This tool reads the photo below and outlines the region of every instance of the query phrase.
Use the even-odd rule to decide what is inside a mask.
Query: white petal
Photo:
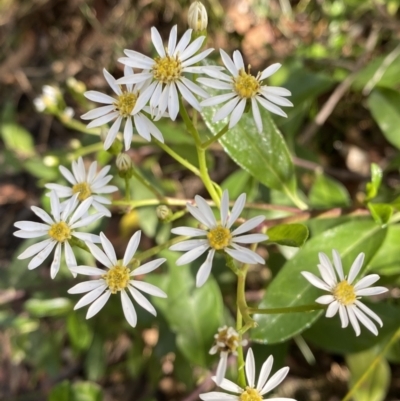
[[[323,305],[329,304],[335,301],[335,297],[332,295],[323,295],[316,299],[315,302],[321,304],[325,304]]]
[[[189,251],[183,255],[176,261],[176,265],[179,266],[184,265],[190,263],[194,260],[201,256],[201,255],[209,249],[209,245],[207,243]]]
[[[57,194],[53,191],[51,191],[50,196],[51,212],[56,222],[59,222],[60,220],[60,203]]]
[[[285,88],[280,87],[268,86],[263,86],[263,90],[264,92],[272,95],[285,96],[291,96],[291,92]]]
[[[188,227],[178,227],[171,229],[171,233],[178,235],[190,236],[194,237],[199,236],[206,236],[208,232],[208,231],[196,228]]]
[[[359,336],[361,331],[360,332],[360,327],[357,319],[354,313],[353,309],[348,306],[346,308],[350,322],[356,334],[356,336]]]
[[[219,386],[222,382],[225,376],[227,364],[227,361],[228,353],[223,351],[220,353],[220,357],[216,372],[215,381],[215,383]]]
[[[228,220],[227,227],[228,228],[230,228],[238,218],[240,215],[245,205],[246,201],[246,194],[242,193],[238,198],[235,203],[232,209],[231,214]]]
[[[289,107],[293,107],[293,103],[287,99],[279,96],[271,95],[266,95],[263,93],[267,100],[280,106]]]
[[[208,75],[212,77],[223,81],[228,82],[232,85],[232,77],[222,72],[219,68],[215,68],[215,66],[202,66],[200,71],[203,73]]]
[[[215,96],[214,96],[202,101],[200,104],[202,107],[213,106],[226,102],[226,101],[235,97],[237,97],[237,94],[235,93],[226,93],[226,94]]]
[[[84,93],[84,96],[88,99],[95,102],[106,104],[112,104],[116,102],[116,99],[100,92],[96,91],[88,91]]]
[[[379,280],[380,276],[376,274],[372,274],[364,277],[359,281],[357,283],[354,287],[354,288],[356,291],[368,287],[373,284],[377,281]]]
[[[60,164],[59,169],[61,173],[65,178],[68,181],[73,185],[77,184],[77,182],[75,178],[71,172],[66,168]]]
[[[207,226],[210,227],[215,227],[217,224],[216,220],[211,208],[205,200],[201,196],[197,195],[196,194],[195,199],[196,205],[206,221],[207,221]]]
[[[257,102],[255,98],[251,98],[252,110],[253,116],[258,132],[260,132],[261,133],[263,129],[263,125],[259,108]]]
[[[348,326],[349,320],[349,319],[346,307],[343,305],[339,305],[339,314],[341,322],[341,326],[342,328],[346,328]]]
[[[134,75],[134,73],[133,68],[127,65],[125,65],[124,68],[124,76]],[[133,84],[126,84],[126,87],[128,92],[132,92]],[[146,65],[147,68],[151,68],[151,67],[154,63],[155,62],[150,62],[152,63]]]
[[[120,115],[118,111],[116,111],[108,114],[99,118],[95,119],[87,125],[87,128],[94,128],[106,124]]]
[[[228,190],[224,190],[221,200],[220,213],[221,220],[221,224],[224,228],[226,226],[229,212],[229,194]]]
[[[75,231],[71,234],[74,236],[86,242],[99,243],[101,242],[99,236],[95,234],[79,232]]]
[[[113,264],[106,255],[99,247],[92,243],[88,242],[86,245],[88,246],[90,251],[95,258],[106,267],[110,268],[114,265]]]
[[[256,96],[257,101],[266,109],[272,113],[279,115],[283,117],[287,117],[287,115],[284,111],[274,104],[265,99],[260,96]]]
[[[199,398],[205,401],[238,401],[240,397],[229,394],[220,392],[211,392],[207,393],[199,394]],[[214,377],[213,381],[217,382],[217,377]]]
[[[182,53],[186,48],[190,42],[191,38],[192,30],[190,29],[188,29],[184,34],[178,43],[178,44],[175,49],[174,56],[180,56]]]
[[[93,199],[92,197],[89,197],[82,202],[74,212],[69,220],[69,225],[71,226],[79,220],[82,216],[86,214],[86,213],[89,209],[92,203]]]
[[[201,223],[207,227],[211,228],[215,226],[214,225],[210,225],[210,216],[204,216],[202,212],[198,209],[200,208],[194,206],[190,204],[187,204],[187,207],[190,214]]]
[[[106,139],[104,143],[104,149],[107,150],[110,148],[114,141],[118,133],[122,121],[122,117],[120,116],[118,116],[118,117],[109,130],[108,135],[107,133]]]
[[[127,246],[124,256],[123,261],[123,266],[127,266],[133,257],[139,245],[141,237],[141,231],[139,230],[131,237]]]
[[[303,271],[303,272],[300,273],[314,286],[323,290],[330,291],[330,287],[324,282],[319,278],[313,274],[308,272]]]
[[[220,388],[221,388],[227,391],[240,394],[243,392],[243,389],[231,381],[227,379],[223,379],[222,383],[220,384]],[[214,377],[213,380],[215,381]]]
[[[79,194],[79,193],[75,194],[68,200],[68,201],[63,204],[64,209],[62,212],[61,216],[61,220],[66,221],[73,210],[75,210],[76,207],[79,202],[78,198]],[[60,207],[61,209],[61,204]]]
[[[343,269],[342,265],[341,258],[337,250],[333,249],[332,252],[333,260],[336,271],[339,277],[340,281],[343,281],[344,279]]]
[[[105,274],[107,272],[104,270],[100,269],[96,267],[80,265],[81,266],[74,266],[69,269],[75,273],[79,274],[92,276],[96,276],[100,275],[101,276]]]
[[[267,360],[263,363],[259,376],[258,382],[256,387],[259,392],[261,391],[265,384],[268,379],[269,376],[272,369],[273,363],[273,357],[274,356],[270,355]]]
[[[103,280],[103,284],[99,286],[97,286],[92,290],[82,297],[75,306],[73,310],[76,310],[87,305],[91,303],[95,300],[106,290],[107,286]]]
[[[261,81],[267,78],[275,73],[281,66],[281,64],[279,63],[275,63],[263,70],[263,71],[259,79]]]
[[[265,220],[265,216],[260,215],[252,218],[248,220],[233,231],[232,232],[232,236],[236,236],[243,233],[247,232],[253,229],[259,225]]]
[[[162,39],[158,31],[155,27],[152,27],[151,30],[151,38],[154,46],[159,56],[164,57],[166,56]]]
[[[45,186],[47,189],[54,190],[59,198],[68,197],[73,195],[72,189],[69,187],[57,184],[51,183],[49,184],[45,184]]]
[[[98,280],[93,280],[82,282],[69,289],[68,292],[70,294],[74,294],[85,293],[93,290],[103,285],[104,285],[104,281],[105,280],[102,279]]]
[[[246,99],[242,99],[237,105],[233,111],[232,111],[229,123],[229,128],[231,128],[233,127],[238,123],[242,116],[246,105]]]
[[[355,260],[352,265],[350,269],[349,275],[347,280],[349,284],[353,284],[352,283],[357,276],[360,271],[363,264],[365,255],[364,253],[360,253]]]
[[[388,291],[388,289],[384,287],[377,286],[375,287],[371,287],[358,290],[354,291],[357,296],[369,296],[376,295],[384,293]]]
[[[161,83],[154,82],[142,92],[139,95],[139,96],[131,113],[131,115],[134,115],[138,113],[142,110],[149,100],[151,98],[157,94],[157,88],[159,87],[163,87]],[[157,99],[158,101],[159,99],[159,95]]]
[[[205,261],[200,267],[196,276],[196,287],[200,287],[205,283],[209,276],[211,271],[213,259],[214,258],[215,250],[213,249],[211,250],[210,250]]]
[[[37,238],[48,234],[48,230],[36,231],[30,231],[18,230],[13,233],[13,235],[19,238],[26,238],[24,239],[31,238]]]
[[[124,52],[127,56],[133,60],[142,61],[140,62],[147,63],[145,64],[149,67],[146,69],[151,68],[151,66],[154,64],[154,60],[149,57],[138,52],[133,50],[129,50],[128,49],[124,50]],[[141,68],[143,67],[139,67],[137,68]]]
[[[104,76],[111,88],[118,96],[122,94],[122,92],[120,88],[116,82],[115,78],[104,68],[103,69],[103,74]]]
[[[337,301],[335,301],[330,304],[329,305],[326,311],[325,317],[330,318],[334,316],[338,312],[339,308],[339,302]]]
[[[248,385],[252,388],[254,388],[255,382],[255,363],[253,351],[250,347],[247,352],[245,364],[245,368],[247,380]]]
[[[229,101],[216,112],[213,118],[213,121],[219,121],[226,118],[229,114],[233,111],[240,99],[237,95],[236,97],[235,97]]]
[[[260,393],[261,396],[267,393],[276,387],[284,380],[287,375],[289,371],[289,367],[284,367],[279,370],[268,380],[266,384],[263,388]]]
[[[237,69],[240,70],[240,69],[244,70],[245,68],[243,58],[240,52],[241,51],[235,50],[233,53],[233,60]]]
[[[239,74],[238,68],[235,65],[227,53],[222,49],[220,49],[220,52],[222,60],[226,67],[233,76],[238,76]]]
[[[145,115],[141,114],[137,115],[146,123],[148,129],[153,137],[154,137],[161,142],[164,143],[164,139],[161,132]]]
[[[131,145],[133,135],[133,131],[132,118],[127,118],[125,124],[124,131],[124,135],[123,133],[124,138],[125,150],[129,150]]]
[[[34,269],[40,265],[46,259],[53,249],[57,242],[53,240],[52,242],[51,242],[41,251],[32,259],[28,265],[28,269],[30,270]]]
[[[173,83],[172,82],[169,86],[168,101],[168,110],[171,120],[175,121],[179,111],[179,100],[178,95],[175,84]]]
[[[196,39],[181,53],[180,57],[179,57],[182,62],[186,60],[195,54],[201,47],[204,41],[205,37],[206,36],[201,36]]]
[[[176,83],[180,92],[185,100],[194,108],[198,111],[201,111],[201,107],[199,103],[195,97],[185,85],[179,81],[176,82]]]
[[[44,240],[27,248],[24,252],[20,254],[17,258],[21,260],[24,259],[34,256],[42,250],[52,242],[55,241],[51,238]]]
[[[331,270],[324,264],[318,264],[318,268],[322,278],[328,285],[331,289],[332,288],[336,285],[337,281],[335,276],[332,277],[332,274],[334,274],[333,270]]]
[[[134,281],[130,281],[130,284],[141,291],[151,295],[163,298],[167,298],[167,294],[159,288],[152,284],[141,281],[133,280]]]
[[[354,313],[358,320],[369,330],[376,336],[378,335],[378,331],[374,323],[360,310],[357,307],[353,306],[352,307]]]
[[[173,245],[169,248],[169,250],[176,251],[189,251],[201,245],[209,243],[207,239],[197,239],[195,240],[191,240],[183,241]]]
[[[150,272],[154,270],[160,266],[160,265],[166,261],[166,259],[162,258],[160,258],[147,263],[146,263],[132,271],[130,274],[132,276],[142,275]]]
[[[153,74],[148,72],[144,72],[140,73],[128,76],[123,76],[125,77],[119,78],[116,82],[119,84],[126,84],[124,85],[132,84],[136,84],[141,83],[153,77]],[[133,67],[134,66],[133,64],[135,63],[128,63],[128,61],[125,61],[125,64],[129,65]]]
[[[232,84],[220,81],[215,79],[206,78],[200,77],[202,78],[198,78],[196,81],[204,85],[215,89],[230,90],[232,89]]]
[[[361,302],[357,300],[356,299],[355,304],[359,309],[360,309],[366,314],[373,318],[374,320],[378,322],[378,323],[382,328],[383,324],[383,323],[379,316],[369,308]]]
[[[182,77],[181,80],[182,83],[192,92],[204,98],[208,98],[209,96],[207,92],[196,84],[188,79],[184,77]]]
[[[105,215],[102,213],[94,213],[96,214],[90,215],[82,219],[70,226],[71,229],[79,228],[81,227],[85,227],[91,224],[99,219]]]
[[[214,49],[212,48],[205,50],[195,56],[190,58],[186,60],[182,63],[183,71],[183,72],[187,72],[185,70],[185,67],[192,66],[192,65],[197,63],[207,57]]]
[[[52,279],[54,279],[59,270],[61,261],[61,253],[62,247],[61,243],[58,243],[55,249],[55,251],[53,261],[51,265],[50,271],[50,275]]]
[[[169,55],[173,55],[176,47],[177,37],[177,25],[174,25],[171,30],[170,33],[168,44],[168,53]]]
[[[143,105],[144,106],[150,98],[149,106],[150,105],[151,112],[152,116],[155,112],[154,108],[157,108],[160,98],[162,91],[163,84],[160,82],[154,82],[144,93],[143,91],[143,97],[145,93],[146,92],[150,90],[148,89],[152,87],[151,86],[153,86],[150,97],[147,100]]]
[[[235,237],[231,240],[236,243],[241,243],[250,244],[262,242],[268,239],[268,236],[264,234],[248,234],[243,236]]]
[[[149,302],[147,298],[143,296],[140,292],[131,286],[128,287],[128,288],[131,294],[134,299],[139,305],[150,313],[155,316],[157,316],[157,313],[153,305]]]
[[[117,261],[116,254],[114,248],[112,244],[104,234],[105,233],[100,233],[101,244],[102,244],[104,251],[110,261],[114,266],[117,265]]]
[[[108,300],[111,294],[111,293],[108,289],[104,294],[99,297],[89,308],[86,315],[86,319],[88,319],[92,317],[98,313],[101,310]]]
[[[122,306],[125,317],[129,324],[133,327],[135,327],[137,323],[137,315],[134,307],[133,304],[125,290],[121,290],[121,298]]]
[[[254,252],[249,249],[239,246],[238,244],[232,243],[231,245],[234,249],[229,248],[225,248],[225,252],[226,252],[234,258],[240,262],[244,263],[257,264],[255,263],[265,264],[264,260],[261,256]]]
[[[151,140],[149,129],[145,121],[142,119],[140,114],[136,114],[135,116],[134,114],[134,119],[135,125],[139,135],[143,137],[145,139],[150,142]]]

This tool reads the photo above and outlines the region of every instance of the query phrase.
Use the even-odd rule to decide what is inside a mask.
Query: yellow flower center
[[[71,238],[71,231],[68,225],[63,221],[61,221],[61,222],[53,224],[50,228],[48,232],[49,236],[53,238],[55,240],[59,242],[64,242],[69,239]]]
[[[353,286],[346,281],[348,280],[344,280],[339,283],[338,283],[333,291],[333,294],[337,301],[343,305],[348,305],[353,304],[356,300],[356,295]]]
[[[154,79],[163,83],[166,84],[177,81],[181,77],[182,71],[181,61],[177,58],[168,55],[162,58],[157,56],[155,59],[155,64],[152,70]]]
[[[255,77],[241,69],[238,77],[234,78],[234,89],[238,95],[242,98],[248,99],[254,97],[258,93],[260,86],[259,82]]]
[[[79,201],[83,201],[89,197],[91,196],[91,189],[88,183],[85,182],[81,182],[83,183],[80,183],[73,185],[72,190],[73,194],[79,193],[78,198]]]
[[[240,396],[240,401],[262,401],[263,399],[261,395],[259,394],[258,390],[247,386],[245,390]]]
[[[131,280],[130,275],[130,270],[125,266],[121,266],[117,265],[114,266],[105,274],[102,277],[106,282],[112,294],[116,293],[127,287],[130,280]]]
[[[229,245],[232,237],[229,229],[221,226],[217,226],[217,227],[210,230],[207,235],[208,240],[211,247],[216,250],[219,250],[223,249]]]
[[[122,94],[118,96],[118,100],[115,104],[117,110],[122,117],[126,118],[130,116],[133,109],[136,103],[138,97],[138,93],[124,92]]]

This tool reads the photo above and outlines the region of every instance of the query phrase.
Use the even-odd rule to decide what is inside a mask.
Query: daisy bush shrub
[[[329,400],[385,400],[389,373],[385,357],[392,351],[392,362],[400,359],[394,350],[399,334],[400,310],[389,291],[397,284],[389,278],[398,272],[398,255],[400,210],[395,191],[381,191],[383,171],[377,164],[371,164],[368,180],[359,186],[357,197],[351,200],[346,187],[317,168],[306,180],[296,160],[298,149],[292,137],[313,101],[304,98],[284,63],[265,61],[259,71],[247,63],[241,51],[210,47],[207,38],[207,9],[196,0],[188,12],[188,24],[173,25],[166,36],[153,26],[149,33],[152,47],[146,51],[135,48],[121,49],[119,58],[109,60],[103,71],[104,82],[92,81],[85,90],[79,82],[73,83],[80,107],[72,112],[60,91],[47,86],[35,103],[37,110],[56,116],[67,127],[81,133],[84,145],[64,150],[47,160],[50,173],[42,176],[43,207],[32,206],[25,220],[16,222],[14,236],[25,239],[15,254],[20,276],[32,274],[31,286],[35,288],[45,281],[48,291],[26,301],[24,308],[33,319],[50,317],[66,321],[66,331],[49,335],[53,365],[58,367],[71,358],[83,360],[83,370],[76,371],[79,378],[97,383],[98,400],[108,372],[124,381],[147,377],[149,392],[143,399],[154,399],[160,377],[167,376],[194,400],[288,401],[309,399],[284,384],[291,377],[289,348],[299,350],[311,365],[321,350],[345,356],[351,375],[348,390],[332,389]],[[75,383],[56,379],[49,400],[72,400]],[[373,394],[362,392],[363,386],[377,379],[380,384]],[[55,349],[66,343],[70,353],[54,356]],[[18,274],[9,282],[18,290]],[[321,86],[329,87],[333,82],[326,77]],[[47,342],[46,335],[28,341]],[[27,333],[37,331],[28,325]]]

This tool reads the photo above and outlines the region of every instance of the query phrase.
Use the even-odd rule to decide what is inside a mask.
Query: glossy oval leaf
[[[309,199],[310,203],[313,207],[320,208],[349,206],[350,202],[350,196],[345,186],[338,181],[318,173],[309,193]]]
[[[331,257],[332,249],[337,249],[342,258],[345,273],[347,273],[350,266],[360,252],[365,252],[366,256],[364,264],[364,269],[380,247],[386,235],[386,230],[371,221],[356,221],[347,223],[326,231],[307,242],[296,254],[292,259],[288,260],[267,289],[259,308],[272,308],[296,306],[314,304],[317,297],[326,293],[314,287],[301,275],[301,271],[308,271],[318,275],[318,252],[324,252]],[[321,315],[322,311],[315,312],[260,315],[254,315],[259,327],[251,331],[251,338],[255,341],[266,343],[275,343],[284,341],[299,333],[310,326]]]
[[[267,233],[269,237],[268,242],[276,243],[282,245],[293,247],[299,247],[303,246],[309,235],[309,231],[306,225],[300,224],[282,224],[269,228]]]

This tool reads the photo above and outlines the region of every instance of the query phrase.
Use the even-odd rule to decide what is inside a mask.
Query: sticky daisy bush
[[[152,378],[167,374],[206,401],[300,400],[292,387],[284,385],[291,359],[286,357],[290,347],[274,344],[285,343],[300,349],[307,359],[316,350],[334,351],[352,360],[352,352],[359,351],[381,358],[397,338],[400,316],[396,302],[388,300],[393,283],[389,278],[395,261],[388,255],[400,238],[398,202],[391,202],[379,191],[383,175],[378,165],[371,165],[371,180],[359,192],[354,209],[344,186],[320,172],[300,182],[292,158],[293,143],[288,146],[278,127],[291,126],[304,107],[288,99],[297,87],[273,76],[281,69],[290,68],[272,58],[264,61],[259,71],[248,64],[239,49],[232,52],[209,47],[206,7],[196,0],[188,12],[189,28],[182,32],[175,24],[165,38],[155,27],[150,28],[151,49],[126,48],[117,60],[110,60],[103,72],[104,84],[99,90],[97,80],[87,89],[76,81],[70,82],[81,102],[81,121],[65,111],[66,107],[62,91],[45,87],[43,95],[34,102],[38,110],[55,115],[70,128],[85,132],[90,140],[59,155],[46,156],[50,179],[43,178],[39,184],[45,188],[42,207],[32,205],[28,220],[15,222],[15,236],[26,240],[16,254],[28,270],[37,269],[35,286],[44,280],[54,299],[40,295],[25,308],[42,316],[68,316],[67,332],[64,337],[76,354],[86,359],[84,375],[101,382],[109,361],[105,354],[119,338],[122,346],[112,358],[129,359],[125,375],[139,377],[142,371],[155,369]],[[364,362],[364,372],[374,365]],[[115,375],[122,375],[115,363]]]

